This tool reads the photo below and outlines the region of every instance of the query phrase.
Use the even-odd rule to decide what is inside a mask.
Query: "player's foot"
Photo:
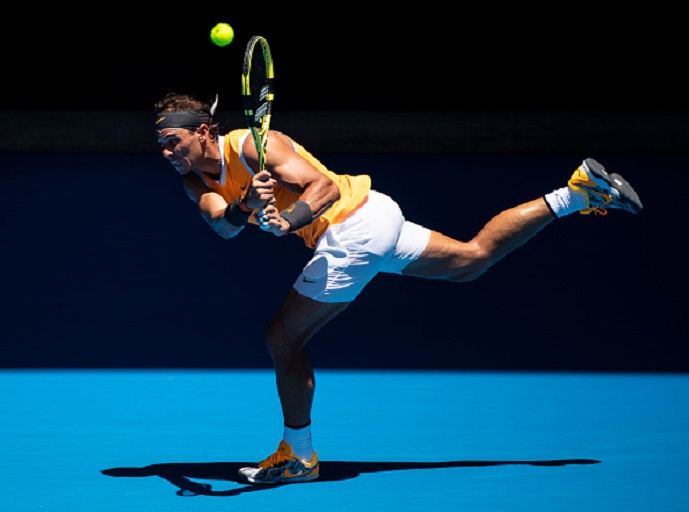
[[[629,183],[618,174],[609,174],[601,164],[593,159],[585,159],[573,174],[568,183],[569,187],[575,192],[585,194],[587,201],[587,208],[580,210],[580,214],[588,214],[592,213],[606,215],[608,209],[621,209],[636,214],[642,210],[643,206],[637,194]]]
[[[319,477],[319,464],[316,452],[314,451],[311,461],[306,461],[293,455],[291,446],[283,440],[279,444],[277,451],[269,457],[259,463],[257,468],[241,468],[239,471],[239,476],[250,483],[269,484],[273,484],[310,481]]]

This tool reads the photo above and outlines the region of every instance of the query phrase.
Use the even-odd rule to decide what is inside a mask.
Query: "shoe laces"
[[[608,212],[606,209],[597,207],[590,207],[588,208],[580,211],[581,214],[589,214],[593,213],[597,215],[601,215],[603,216],[608,214]]]
[[[260,462],[259,465],[260,468],[265,469],[276,466],[283,462],[291,459],[291,451],[289,446],[285,443],[281,442],[276,452],[271,455],[266,459]]]
[[[587,194],[587,200],[589,204],[589,208],[581,212],[586,214],[591,213],[602,215],[607,215],[607,209],[598,206],[591,205],[590,196],[591,193],[599,197],[606,205],[612,203],[612,198],[610,194],[604,193],[599,192],[595,190],[589,190],[589,194]]]

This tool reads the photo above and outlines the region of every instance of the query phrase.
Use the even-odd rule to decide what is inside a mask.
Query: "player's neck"
[[[197,167],[198,170],[204,173],[216,177],[220,177],[222,170],[222,155],[219,149],[219,146],[217,142],[212,143],[207,145],[205,153],[201,162]]]

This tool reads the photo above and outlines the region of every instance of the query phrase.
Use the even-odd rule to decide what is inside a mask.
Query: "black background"
[[[272,46],[276,77],[276,110],[491,110],[518,109],[647,110],[688,108],[682,18],[678,13],[647,8],[607,14],[567,5],[549,8],[454,4],[372,9],[371,3],[331,3],[308,7],[294,4],[262,10],[259,4],[246,2],[200,8],[164,6],[151,13],[94,3],[91,11],[70,12],[63,4],[36,9],[18,6],[6,15],[2,34],[4,75],[0,109],[121,109],[150,110],[156,98],[168,91],[222,94],[224,109],[239,108],[241,61],[246,42],[254,35],[264,35]],[[234,26],[235,42],[221,49],[211,44],[209,30],[220,20]]]

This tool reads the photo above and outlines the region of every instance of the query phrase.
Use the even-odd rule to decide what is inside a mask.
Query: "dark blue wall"
[[[646,207],[641,216],[612,212],[606,217],[572,215],[555,223],[476,282],[461,285],[381,274],[351,307],[318,334],[308,347],[317,368],[387,368],[689,371],[689,330],[686,324],[689,247],[685,190],[689,190],[689,157],[597,155],[534,156],[530,155],[320,155],[334,170],[353,174],[370,173],[376,188],[397,198],[408,218],[459,238],[468,239],[498,211],[562,186],[583,157],[594,156],[629,179],[637,189]],[[158,155],[52,155],[0,154],[2,252],[1,367],[269,367],[271,363],[263,344],[263,328],[311,253],[294,237],[278,239],[252,228],[230,242],[221,239],[207,227],[182,191],[178,175]]]

